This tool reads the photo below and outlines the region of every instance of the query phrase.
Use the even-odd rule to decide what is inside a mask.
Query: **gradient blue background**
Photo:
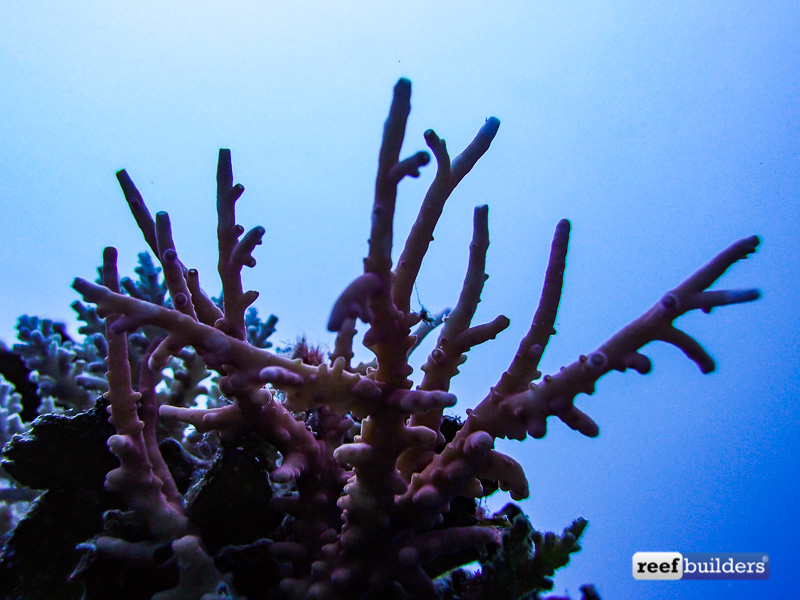
[[[262,292],[256,307],[279,316],[278,341],[306,334],[312,342],[332,342],[324,327],[332,301],[360,269],[366,246],[377,152],[394,82],[403,75],[414,83],[404,155],[425,148],[422,133],[430,126],[446,139],[452,155],[460,151],[490,114],[503,120],[496,142],[447,205],[418,284],[419,300],[431,311],[455,303],[466,264],[473,205],[490,204],[489,278],[477,319],[482,322],[506,313],[513,325],[495,341],[474,350],[454,384],[461,412],[481,399],[508,364],[535,310],[554,224],[564,216],[574,224],[563,301],[543,369],[550,372],[594,348],[730,242],[757,232],[764,240],[759,252],[726,275],[717,287],[760,287],[765,296],[753,304],[684,317],[679,324],[703,343],[717,360],[718,371],[705,377],[678,350],[660,343],[647,348],[655,367],[648,376],[612,374],[600,382],[596,395],[577,400],[602,428],[599,439],[588,440],[554,420],[545,440],[500,444],[524,463],[533,491],[523,507],[539,528],[560,530],[579,514],[590,520],[582,551],[556,579],[556,590],[579,596],[578,585],[594,581],[604,598],[762,598],[793,590],[788,574],[797,571],[799,321],[798,258],[800,4],[794,1],[546,2],[227,2],[34,2],[0,2],[0,192],[3,259],[0,263],[0,338],[12,341],[16,316],[24,312],[72,322],[73,276],[93,277],[104,245],[119,247],[122,271],[131,274],[136,254],[146,248],[117,187],[113,172],[126,167],[153,210],[170,211],[181,260],[198,269],[206,288],[216,294],[214,179],[217,148],[232,148],[236,179],[248,188],[238,207],[239,223],[268,229],[257,268],[247,272],[245,284]],[[635,551],[769,552],[773,577],[767,582],[638,582],[630,574]],[[400,246],[435,170],[429,166],[418,181],[403,181],[398,199],[395,246]]]

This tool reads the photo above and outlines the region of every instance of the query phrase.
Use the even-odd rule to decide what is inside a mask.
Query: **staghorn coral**
[[[443,412],[457,403],[449,384],[471,348],[492,339],[510,324],[504,315],[484,324],[472,324],[485,280],[485,259],[489,243],[487,206],[476,207],[469,262],[461,293],[452,311],[429,317],[411,310],[411,293],[446,199],[488,149],[498,130],[499,120],[490,117],[467,148],[451,161],[444,141],[429,129],[424,137],[438,167],[396,266],[392,262],[394,204],[399,182],[431,161],[427,151],[399,159],[410,107],[410,83],[403,78],[396,84],[380,151],[370,238],[363,274],[347,286],[332,308],[328,327],[337,337],[328,361],[302,341],[292,356],[268,351],[274,321],[257,322],[248,310],[258,293],[242,289],[241,269],[256,266],[253,252],[266,233],[261,226],[246,232],[235,220],[235,204],[245,189],[234,183],[229,150],[220,150],[217,178],[219,269],[223,289],[220,307],[202,291],[197,270],[187,269],[178,257],[167,213],[152,215],[126,172],[117,175],[134,217],[161,264],[170,301],[153,284],[147,297],[121,293],[114,248],[104,250],[101,285],[79,278],[72,285],[106,322],[110,422],[116,432],[107,443],[120,464],[106,475],[106,492],[120,495],[129,513],[106,514],[103,530],[82,547],[90,557],[74,576],[86,578],[90,598],[118,592],[140,572],[150,573],[152,583],[128,597],[209,598],[240,596],[251,598],[483,598],[495,595],[532,599],[552,587],[551,575],[570,560],[586,522],[578,519],[560,536],[539,534],[515,508],[485,516],[475,500],[502,488],[516,500],[528,497],[529,485],[519,463],[493,448],[496,438],[544,437],[548,417],[555,416],[587,437],[597,436],[598,426],[573,404],[578,393],[593,394],[596,382],[610,370],[648,372],[651,364],[639,349],[657,339],[677,346],[706,373],[714,369],[713,360],[692,337],[673,326],[673,320],[689,311],[751,301],[759,296],[756,290],[706,291],[728,267],[756,250],[756,236],[735,242],[593,352],[544,378],[537,367],[552,333],[561,293],[570,226],[564,219],[556,227],[539,307],[507,370],[463,423],[454,424]],[[162,371],[189,349],[219,376],[220,404],[208,407],[159,405],[155,388]],[[219,436],[222,445],[212,468],[196,467],[188,494],[179,486],[175,463],[155,436],[158,416]],[[269,517],[238,538],[213,528],[205,507],[227,501],[240,508],[243,495]],[[419,385],[414,390],[408,358],[423,336],[442,325]],[[130,332],[149,329],[164,332],[149,345],[134,378],[129,347]],[[356,320],[369,324],[363,342],[376,358],[371,364],[351,366]],[[478,559],[484,568],[474,576],[455,568]],[[241,480],[241,488],[224,497],[228,482]],[[598,597],[587,585],[583,598]]]
[[[36,493],[26,488],[22,487],[8,475],[4,469],[0,468],[0,536],[5,536],[16,524],[20,516],[27,508],[27,503],[35,497]],[[4,446],[15,434],[24,433],[32,424],[23,420],[21,414],[22,406],[20,393],[16,392],[13,385],[0,374],[0,445]]]

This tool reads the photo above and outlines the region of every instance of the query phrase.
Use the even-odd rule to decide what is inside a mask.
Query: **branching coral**
[[[396,266],[392,263],[393,219],[398,184],[430,161],[427,151],[400,160],[410,106],[410,82],[402,78],[396,85],[380,151],[369,242],[362,275],[349,284],[333,306],[327,327],[337,335],[330,361],[310,360],[308,348],[293,358],[268,350],[275,322],[259,323],[247,311],[258,295],[242,287],[241,268],[255,266],[254,251],[266,232],[259,226],[246,233],[235,219],[235,204],[245,189],[234,183],[229,150],[220,150],[217,178],[219,272],[223,289],[221,307],[202,291],[197,271],[184,266],[178,255],[167,213],[152,215],[126,172],[117,175],[134,217],[162,267],[170,300],[120,291],[113,248],[104,251],[103,285],[77,278],[72,286],[107,320],[110,420],[116,431],[108,445],[121,464],[107,475],[106,488],[120,492],[158,546],[168,544],[181,572],[180,582],[162,597],[179,597],[190,578],[206,583],[199,593],[226,594],[219,570],[233,572],[234,586],[249,597],[270,597],[279,590],[289,598],[435,597],[487,597],[503,586],[503,576],[489,563],[493,555],[504,565],[513,564],[519,585],[508,593],[521,598],[549,589],[552,572],[567,562],[586,523],[578,520],[558,539],[533,532],[525,520],[483,519],[474,500],[467,501],[469,519],[453,518],[461,501],[483,497],[500,488],[518,500],[528,496],[529,484],[518,462],[494,449],[496,438],[544,437],[548,417],[555,416],[587,437],[597,436],[598,426],[573,403],[578,393],[593,394],[596,382],[610,370],[649,372],[650,362],[639,350],[657,339],[678,347],[706,373],[715,363],[694,338],[673,326],[676,318],[690,311],[752,301],[759,291],[707,291],[728,267],[756,250],[759,240],[754,236],[734,243],[594,351],[543,379],[537,366],[552,334],[561,293],[571,223],[563,219],[556,228],[540,301],[531,324],[507,370],[453,434],[443,412],[457,402],[449,387],[471,348],[493,339],[510,324],[502,314],[488,323],[472,324],[486,279],[485,262],[489,243],[487,206],[476,207],[467,273],[454,310],[429,320],[411,309],[411,293],[447,198],[488,149],[498,130],[500,121],[489,117],[467,148],[451,161],[445,142],[430,129],[424,137],[438,167]],[[186,505],[155,440],[155,381],[166,366],[190,347],[219,377],[219,389],[230,403],[207,408],[161,405],[159,416],[192,425],[200,432],[218,432],[225,452],[253,437],[278,450],[281,459],[269,463],[273,510],[287,516],[270,536],[257,536],[243,546],[227,546],[210,561],[209,534],[192,521],[192,505]],[[151,346],[140,369],[138,392],[133,388],[125,334],[142,328],[164,332]],[[422,381],[413,389],[409,356],[421,339],[441,323],[441,333],[423,368]],[[462,572],[451,577],[464,592],[443,591],[440,574],[482,555],[485,571],[473,578]],[[370,365],[351,366],[356,320],[369,324],[363,342],[376,358]],[[133,557],[141,545],[107,535],[95,544],[96,551]],[[264,574],[260,590],[235,562],[258,565]],[[518,545],[529,548],[517,562],[508,556]],[[584,597],[597,597],[589,587]]]

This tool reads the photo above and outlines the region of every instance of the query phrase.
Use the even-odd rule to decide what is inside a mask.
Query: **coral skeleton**
[[[467,270],[454,308],[431,316],[411,309],[414,285],[446,200],[489,148],[500,126],[498,118],[488,118],[467,148],[451,161],[445,141],[430,129],[423,136],[430,151],[400,158],[410,106],[411,83],[403,78],[396,83],[380,149],[370,235],[362,274],[346,286],[331,310],[327,328],[335,334],[334,350],[327,357],[303,341],[291,355],[271,349],[267,338],[275,329],[275,317],[262,324],[250,309],[259,294],[243,289],[241,269],[256,266],[254,252],[267,231],[258,225],[247,232],[236,221],[235,206],[245,189],[234,181],[229,150],[220,150],[217,177],[218,249],[222,296],[218,304],[202,290],[197,270],[186,267],[173,239],[169,215],[159,211],[154,219],[127,172],[117,175],[132,214],[163,271],[168,301],[152,279],[149,293],[118,279],[115,248],[103,251],[102,283],[76,278],[72,286],[97,310],[92,320],[105,319],[107,386],[104,397],[114,432],[106,442],[119,464],[106,474],[105,491],[117,493],[141,532],[135,536],[109,524],[82,548],[122,570],[137,565],[171,565],[172,574],[152,596],[157,599],[230,597],[314,599],[387,598],[532,598],[553,587],[550,578],[576,552],[586,521],[579,519],[559,535],[537,533],[513,504],[492,517],[478,502],[500,488],[517,501],[529,497],[529,484],[519,462],[493,448],[497,439],[543,438],[551,416],[589,438],[599,435],[596,423],[574,404],[578,394],[593,394],[597,381],[612,370],[648,373],[652,364],[640,350],[652,341],[664,341],[682,350],[706,374],[715,368],[713,359],[693,337],[674,326],[675,319],[688,312],[758,299],[758,290],[708,291],[732,264],[756,251],[758,236],[747,237],[728,247],[597,348],[554,373],[542,376],[538,365],[552,334],[561,295],[570,230],[567,219],[556,226],[538,308],[508,367],[461,424],[444,413],[457,403],[450,384],[472,348],[493,339],[510,324],[502,314],[487,323],[473,322],[487,276],[488,206],[476,207]],[[183,492],[157,426],[171,422],[221,440],[219,453],[234,461],[233,449],[253,444],[272,449],[265,500],[277,517],[254,537],[231,542],[196,519],[204,490],[196,490],[224,460],[199,468],[192,491]],[[189,353],[217,375],[218,399],[201,408],[194,400],[202,391],[196,377],[190,402],[159,404],[157,386],[166,368]],[[437,170],[396,264],[392,264],[393,222],[398,185],[430,162],[432,153]],[[422,369],[424,375],[414,387],[409,357],[424,337],[438,329],[440,334]],[[357,321],[367,325],[362,344],[375,356],[371,364],[352,365]],[[145,330],[159,332],[137,360],[128,346],[132,335]],[[457,568],[476,559],[483,568],[474,574]],[[243,575],[247,563],[270,574]],[[598,598],[592,586],[583,587],[583,598]],[[219,519],[229,508],[216,506]]]

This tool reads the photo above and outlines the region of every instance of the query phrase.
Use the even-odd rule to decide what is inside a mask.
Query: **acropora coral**
[[[51,322],[24,317],[13,353],[22,358],[50,409],[31,424],[22,421],[20,397],[9,383],[0,381],[0,433],[12,439],[3,452],[5,472],[16,480],[9,486],[44,490],[7,540],[0,565],[0,589],[7,598],[288,598],[297,599],[416,598],[424,599],[537,598],[552,587],[552,576],[576,551],[587,521],[579,518],[559,535],[538,533],[514,504],[492,515],[478,501],[502,489],[517,501],[529,496],[529,485],[520,463],[493,448],[497,438],[542,438],[552,415],[587,437],[598,436],[598,425],[574,404],[577,394],[593,394],[597,380],[612,370],[647,373],[652,365],[640,348],[658,339],[678,347],[707,374],[715,362],[694,338],[673,325],[683,313],[756,300],[758,290],[707,291],[726,269],[755,250],[760,240],[754,236],[735,242],[597,348],[554,373],[542,376],[537,366],[552,335],[561,294],[570,229],[567,219],[557,223],[538,308],[507,369],[463,422],[444,413],[457,402],[449,387],[471,348],[493,339],[510,324],[506,316],[472,324],[487,276],[488,207],[476,207],[467,271],[455,308],[432,316],[411,309],[414,285],[446,200],[491,145],[501,122],[489,117],[464,151],[451,161],[445,142],[431,129],[423,134],[437,171],[396,264],[392,264],[393,220],[398,184],[431,161],[428,151],[400,159],[410,105],[411,82],[403,78],[396,84],[381,143],[368,249],[361,274],[335,300],[327,326],[336,339],[329,356],[303,339],[291,348],[275,349],[268,340],[278,319],[260,320],[252,305],[258,293],[243,289],[241,269],[255,266],[254,252],[266,233],[262,226],[245,231],[236,221],[235,205],[245,189],[233,180],[230,151],[220,149],[217,176],[218,249],[222,296],[215,301],[202,290],[197,270],[185,267],[174,242],[168,214],[159,211],[154,219],[126,171],[117,175],[132,214],[161,267],[141,254],[137,281],[118,279],[115,248],[105,248],[100,280],[75,279],[73,286],[94,307],[75,303],[85,339],[76,343]],[[409,357],[424,336],[441,329],[418,385],[412,385]],[[362,342],[375,357],[369,364],[352,364],[357,321],[368,325]],[[36,562],[52,556],[48,574],[37,571]],[[599,598],[593,586],[583,586],[583,599]]]

